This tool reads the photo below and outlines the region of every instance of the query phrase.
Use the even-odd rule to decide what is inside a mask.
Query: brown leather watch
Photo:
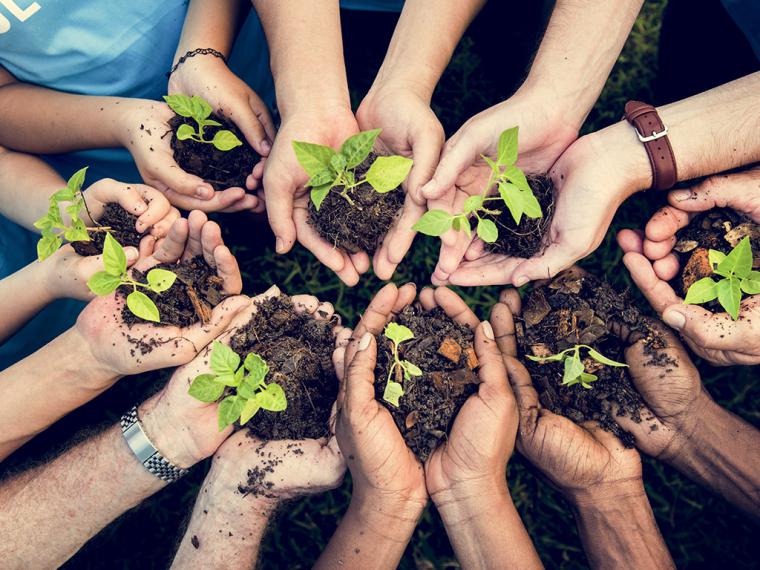
[[[651,189],[660,190],[667,190],[673,187],[678,180],[675,156],[668,138],[668,128],[664,125],[655,108],[651,105],[638,101],[629,101],[625,106],[625,118],[635,129],[639,139],[644,145],[652,167],[653,180]]]

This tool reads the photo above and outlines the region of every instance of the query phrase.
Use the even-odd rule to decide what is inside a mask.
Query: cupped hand
[[[398,155],[413,159],[414,163],[409,175],[403,186],[406,196],[401,214],[374,255],[373,266],[376,275],[382,279],[390,279],[398,265],[409,250],[416,234],[412,227],[425,211],[425,201],[420,192],[421,187],[429,181],[438,163],[444,140],[444,133],[442,125],[430,107],[430,102],[412,89],[393,85],[383,84],[371,89],[359,107],[356,114],[359,126],[363,131],[382,128],[378,141],[381,153]]]
[[[324,264],[336,273],[341,280],[351,287],[358,283],[359,275],[369,269],[370,262],[367,253],[349,254],[337,249],[323,238],[309,222],[308,204],[309,192],[305,186],[310,178],[298,162],[292,144],[294,140],[319,144],[337,148],[349,137],[360,131],[351,110],[340,106],[324,111],[295,113],[283,121],[264,168],[263,180],[268,218],[276,239],[276,252],[282,254],[288,252],[297,240],[310,251]]]

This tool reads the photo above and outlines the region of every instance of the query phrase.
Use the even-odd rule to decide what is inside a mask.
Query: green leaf
[[[472,238],[471,226],[469,218],[465,216],[461,216],[457,218],[460,220],[460,230],[465,232],[467,234],[468,238]]]
[[[590,389],[593,387],[589,384],[599,379],[596,375],[584,372],[583,372],[578,379],[580,382],[583,388]]]
[[[149,271],[146,277],[150,289],[156,293],[160,293],[169,289],[174,283],[177,277],[175,273],[163,269],[157,268]]]
[[[171,95],[165,96],[163,98],[171,109],[178,115],[189,118],[194,117],[195,110],[194,107],[193,102],[190,97],[182,94],[175,94]]]
[[[287,407],[287,401],[285,393],[281,386],[275,382],[271,384],[267,385],[265,389],[261,391],[255,396],[258,403],[263,409],[274,412],[284,411]]]
[[[292,145],[299,163],[309,176],[314,176],[326,169],[332,171],[331,162],[332,157],[337,153],[331,148],[326,146],[310,143],[297,141],[293,141]]]
[[[102,296],[108,295],[115,291],[121,283],[120,277],[112,275],[104,271],[101,271],[94,274],[87,282],[88,287],[95,295]]]
[[[734,274],[741,278],[747,277],[752,269],[753,258],[749,236],[743,238],[740,242],[726,257],[718,266],[714,272],[725,277],[729,277]]]
[[[564,351],[557,354],[552,355],[548,356],[543,356],[525,355],[530,360],[541,363],[546,362],[559,362],[565,360],[565,354],[569,351]]]
[[[451,229],[454,216],[442,210],[434,209],[425,213],[414,225],[412,229],[426,235],[438,237],[442,235]]]
[[[56,252],[62,244],[62,239],[57,235],[45,235],[37,242],[37,250],[38,260],[42,261],[46,259]]]
[[[212,345],[212,352],[210,362],[211,369],[218,375],[229,374],[234,375],[240,364],[240,358],[238,354],[228,346],[220,342],[215,340]]]
[[[78,193],[81,189],[84,183],[88,167],[85,167],[75,172],[67,182],[67,188],[71,190],[74,194]],[[73,197],[68,200],[74,199]]]
[[[67,241],[71,242],[80,241],[90,241],[91,239],[88,232],[84,227],[84,224],[80,221],[78,221],[78,225],[76,222],[72,227],[67,228],[64,232],[64,237]]]
[[[505,169],[504,176],[521,191],[528,192],[532,194],[532,190],[523,171],[519,167],[512,165]]]
[[[726,255],[720,251],[709,249],[708,254],[708,260],[714,272],[717,265],[719,265],[726,257]]]
[[[510,183],[499,183],[498,188],[501,197],[511,214],[516,225],[519,225],[524,211],[522,194],[517,187]]]
[[[249,373],[251,380],[257,384],[263,382],[269,371],[269,367],[266,361],[259,355],[254,353],[251,353],[246,356],[244,363],[244,367]]]
[[[242,426],[246,424],[250,419],[254,417],[261,407],[255,397],[247,400],[244,405],[241,412],[240,419],[240,425]]]
[[[116,276],[121,276],[126,272],[127,264],[126,255],[122,247],[109,231],[106,235],[103,248],[103,259],[105,270],[110,274]]]
[[[77,194],[77,191],[67,186],[67,187],[57,191],[53,194],[51,198],[53,202],[57,204],[63,202],[72,202],[75,198]]]
[[[692,284],[687,291],[684,301],[685,304],[702,304],[713,300],[718,297],[717,284],[711,277],[705,277]]]
[[[739,280],[735,276],[718,282],[717,287],[717,293],[718,300],[721,305],[731,316],[734,321],[738,319],[741,297],[741,290]]]
[[[564,363],[564,371],[562,384],[568,384],[572,381],[577,379],[584,371],[584,367],[582,362],[578,353],[574,353],[572,357],[567,358]]]
[[[747,294],[751,295],[760,294],[760,271],[751,271],[748,277],[741,280],[741,289]]]
[[[222,123],[218,122],[219,121],[209,119],[205,119],[205,120],[199,122],[204,126],[202,127],[211,126],[223,126]]]
[[[397,346],[406,341],[414,338],[414,333],[407,327],[394,322],[389,322],[385,328],[384,332],[384,336],[395,343]]]
[[[335,173],[331,170],[327,169],[322,171],[311,177],[306,186],[307,187],[313,187],[313,188],[332,184],[336,177]]]
[[[543,217],[543,213],[540,204],[534,194],[530,191],[528,192],[522,191],[521,194],[523,209],[526,216],[534,219]]]
[[[498,229],[495,223],[489,219],[479,219],[477,227],[477,234],[480,239],[487,243],[494,243],[498,238]]]
[[[498,146],[498,152],[497,161],[500,166],[511,166],[517,161],[518,153],[518,134],[519,128],[516,126],[502,132],[499,139]]]
[[[383,400],[396,407],[399,407],[399,399],[404,393],[403,387],[401,384],[394,381],[388,381],[384,390],[383,396]]]
[[[332,187],[331,182],[324,185],[316,188],[312,188],[310,193],[310,197],[317,211],[319,210],[323,202],[329,193]]]
[[[409,376],[420,376],[424,373],[418,366],[406,360],[402,360],[401,364],[405,371]]]
[[[374,147],[376,140],[382,129],[375,129],[373,130],[361,132],[348,138],[341,147],[340,153],[345,159],[347,168],[352,169],[361,164],[369,155]]]
[[[219,403],[218,420],[219,431],[221,431],[239,419],[241,415],[242,410],[246,402],[247,401],[237,396],[228,396]]]
[[[593,359],[600,363],[604,364],[608,366],[617,367],[628,367],[627,364],[615,361],[601,354],[601,353],[590,347],[586,347],[588,351],[589,356]]]
[[[501,168],[498,163],[493,160],[489,157],[481,153],[481,157],[487,164],[491,169],[495,177],[500,177],[502,173]]]
[[[136,316],[144,320],[157,323],[160,322],[160,317],[158,309],[155,304],[147,295],[140,291],[134,291],[128,295],[126,300],[128,309]]]
[[[463,214],[469,214],[481,208],[483,204],[483,197],[480,195],[475,195],[467,198],[464,203],[463,210]]]
[[[216,402],[222,395],[224,391],[224,385],[216,381],[215,376],[211,374],[201,374],[194,379],[189,388],[188,394],[201,402],[210,403]]]
[[[54,226],[63,226],[63,221],[60,209],[57,203],[52,203],[49,207],[47,217],[50,219]]]
[[[330,162],[331,167],[335,172],[339,173],[343,171],[346,167],[347,163],[345,157],[340,154],[336,154],[331,157]]]
[[[241,384],[241,378],[236,371],[235,373],[230,373],[218,375],[216,377],[217,381],[221,383],[226,386],[233,387],[239,387]]]
[[[176,136],[178,140],[184,140],[191,139],[196,133],[195,129],[191,125],[187,124],[183,124],[179,126],[176,132]]]
[[[193,95],[190,102],[193,112],[192,116],[199,123],[203,122],[206,118],[210,116],[213,110],[209,103],[204,99],[199,96]]]
[[[220,130],[215,133],[212,143],[215,148],[221,151],[228,151],[243,144],[241,140],[231,131],[227,130]]]
[[[370,167],[366,174],[366,181],[379,193],[387,193],[399,187],[408,175],[413,165],[413,160],[399,156],[383,156],[377,158]]]
[[[53,228],[53,223],[49,216],[45,215],[37,220],[33,223],[34,227],[42,231],[49,230]]]

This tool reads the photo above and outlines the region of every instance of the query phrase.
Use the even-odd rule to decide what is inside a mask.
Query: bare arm
[[[10,151],[0,147],[0,214],[26,228],[36,232],[32,223],[47,212],[49,197],[56,191],[65,186],[65,182],[55,171],[39,158],[26,154]]]
[[[212,48],[228,56],[230,52],[237,28],[237,24],[241,11],[243,0],[192,0],[189,5],[180,40],[174,58],[174,65],[182,55],[189,51],[198,48]]]

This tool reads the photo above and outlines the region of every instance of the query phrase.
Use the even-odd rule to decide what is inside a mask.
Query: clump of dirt
[[[514,219],[508,208],[503,203],[499,203],[499,209],[501,213],[497,216],[490,215],[486,216],[495,222],[498,228],[499,234],[497,241],[489,246],[488,250],[494,253],[525,258],[529,258],[541,253],[545,247],[543,238],[550,225],[554,210],[554,187],[552,179],[547,175],[533,175],[527,177],[528,182],[542,209],[543,217],[534,219],[523,216],[519,225],[515,225]]]
[[[395,222],[403,205],[405,197],[404,191],[399,187],[387,193],[378,193],[366,182],[349,191],[349,197],[353,204],[339,194],[344,186],[337,186],[330,191],[318,211],[309,199],[309,221],[322,237],[336,247],[350,253],[367,252],[371,257],[382,243],[383,239]],[[372,152],[365,161],[354,170],[356,180],[362,179],[377,155]]]
[[[645,339],[645,354],[650,356],[651,365],[664,366],[667,374],[677,363],[655,350],[664,346],[662,337],[632,303],[629,295],[616,292],[610,285],[575,268],[560,274],[547,284],[533,290],[525,297],[523,315],[516,321],[516,335],[520,351],[523,355],[548,356],[580,344],[588,345],[614,361],[625,362],[624,350],[631,341]],[[612,403],[618,407],[617,416],[629,416],[635,422],[652,419],[642,417],[643,400],[633,385],[627,368],[604,366],[589,358],[584,358],[586,372],[597,375],[598,379],[587,389],[580,385],[562,386],[564,364],[560,362],[541,363],[524,359],[538,393],[542,406],[577,423],[594,420],[604,429],[616,435],[626,447],[633,447],[633,436],[618,425],[609,409]]]
[[[138,217],[126,211],[119,204],[109,203],[104,206],[104,214],[96,225],[91,226],[98,229],[89,231],[91,241],[79,241],[70,243],[76,253],[82,256],[102,255],[106,233],[110,233],[122,247],[138,247],[143,236],[135,228]],[[85,213],[84,219],[86,224],[92,223]]]
[[[233,132],[243,144],[228,151],[220,151],[211,144],[195,141],[190,139],[180,140],[176,137],[176,130],[183,124],[188,124],[197,130],[197,124],[193,119],[176,115],[168,122],[174,133],[171,142],[175,160],[184,171],[201,177],[217,191],[235,187],[245,188],[246,179],[251,173],[255,165],[260,161],[261,157],[247,142],[240,130],[230,120],[213,113],[209,118],[218,121],[222,126],[208,126],[204,128],[204,139],[211,141],[218,130],[228,130]]]
[[[256,312],[248,323],[237,331],[230,341],[230,347],[243,357],[250,353],[258,353],[267,363],[270,368],[264,382],[279,384],[284,390],[287,400],[287,409],[281,412],[260,411],[246,426],[253,435],[263,440],[302,439],[329,437],[329,421],[332,406],[336,399],[339,385],[332,362],[332,356],[335,346],[333,331],[338,321],[337,316],[330,320],[318,320],[308,315],[296,312],[289,297],[281,295],[258,303]]]
[[[171,271],[177,275],[177,279],[170,289],[162,293],[158,294],[146,289],[141,289],[157,306],[161,320],[158,326],[170,326],[187,327],[199,322],[208,323],[213,309],[227,296],[222,290],[223,280],[217,274],[215,269],[208,264],[201,255],[175,264],[160,264],[154,267]],[[129,325],[147,322],[132,313],[125,305],[122,311],[123,320]],[[138,282],[146,282],[145,274],[135,270],[133,277]],[[131,292],[132,288],[123,286],[119,290],[126,295]]]
[[[378,336],[378,354],[375,372],[375,387],[376,397],[390,412],[408,447],[424,462],[447,435],[459,410],[469,396],[476,392],[479,379],[476,371],[478,364],[473,345],[474,333],[468,327],[458,324],[439,307],[427,312],[416,306],[408,306],[396,317],[396,322],[412,330],[414,338],[400,344],[400,358],[415,364],[423,371],[422,375],[405,381],[397,374],[394,366],[393,345],[383,334]],[[382,399],[389,373],[395,381],[404,382],[404,395],[400,396],[398,408]]]

